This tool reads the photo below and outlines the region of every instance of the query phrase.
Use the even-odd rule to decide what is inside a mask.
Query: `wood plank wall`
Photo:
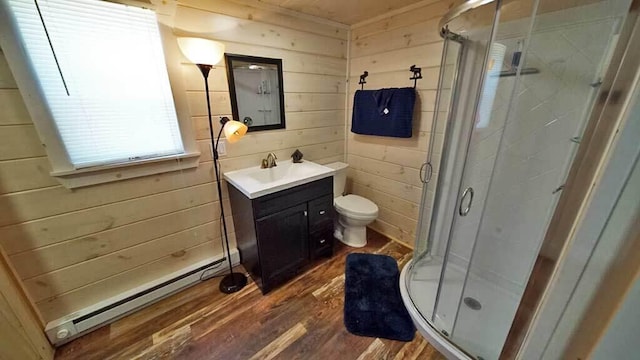
[[[201,149],[201,162],[198,168],[71,190],[65,188],[49,175],[50,165],[3,56],[0,52],[0,215],[0,242],[45,321],[51,321],[199,261],[221,253],[219,209],[210,151],[203,79],[197,68],[183,59],[183,77],[196,139]],[[269,152],[275,152],[279,159],[285,160],[298,147],[308,159],[324,163],[344,159],[345,88],[347,65],[347,29],[297,18],[220,0],[186,0],[157,10],[163,14],[162,19],[174,26],[174,33],[205,37],[223,41],[227,47],[227,52],[279,58],[283,58],[287,129],[249,134],[240,142],[227,146],[227,156],[222,159],[223,171],[255,165]],[[230,103],[224,63],[219,65],[210,76],[213,114],[230,116]],[[222,203],[229,209],[225,191]],[[231,223],[231,241],[235,240]]]
[[[365,89],[413,86],[409,67],[414,64],[422,68],[423,79],[417,82],[418,97],[414,119],[413,137],[409,139],[358,135],[347,132],[347,159],[349,166],[350,192],[369,198],[379,206],[379,218],[369,226],[384,234],[413,246],[418,218],[422,187],[419,177],[420,166],[426,159],[431,129],[442,48],[442,41],[439,35],[438,22],[452,4],[452,0],[441,0],[436,2],[373,22],[354,25],[352,29],[349,61],[348,126],[350,130],[353,96],[358,87],[359,77],[365,70],[369,72]],[[437,131],[441,136],[443,127],[439,126]]]
[[[0,359],[33,359],[46,360],[53,359],[54,355],[53,349],[46,338],[42,330],[42,326],[29,300],[24,293],[9,264],[4,253],[0,250]]]

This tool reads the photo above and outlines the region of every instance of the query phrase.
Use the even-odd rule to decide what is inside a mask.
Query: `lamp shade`
[[[225,47],[222,43],[215,41],[206,39],[190,37],[179,37],[177,40],[179,46],[183,54],[192,62],[196,64],[211,65],[215,65],[221,60],[224,55]]]
[[[248,129],[248,128],[245,124],[238,121],[230,120],[225,123],[223,130],[225,134],[225,137],[229,143],[234,143],[244,136]]]

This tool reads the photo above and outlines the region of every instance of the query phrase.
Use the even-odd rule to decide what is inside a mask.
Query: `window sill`
[[[198,167],[200,154],[199,152],[191,152],[186,153],[124,163],[99,166],[67,171],[54,171],[49,174],[57,178],[60,183],[67,188],[71,189],[112,182],[157,174]]]

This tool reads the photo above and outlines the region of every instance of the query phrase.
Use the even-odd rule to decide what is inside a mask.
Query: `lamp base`
[[[240,273],[234,273],[232,272],[224,277],[221,281],[219,287],[220,291],[227,294],[233,293],[238,291],[242,289],[247,283],[247,279],[245,275]]]

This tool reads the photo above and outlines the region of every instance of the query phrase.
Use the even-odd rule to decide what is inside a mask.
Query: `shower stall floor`
[[[409,291],[412,300],[423,317],[431,322],[434,327],[441,331],[445,330],[451,340],[463,348],[475,349],[479,352],[471,355],[480,356],[485,359],[498,358],[505,340],[505,334],[509,333],[513,316],[517,310],[521,294],[505,289],[497,284],[479,276],[471,271],[465,287],[465,269],[453,264],[449,264],[443,280],[441,281],[442,259],[437,257],[423,258],[416,264],[410,278]],[[438,287],[441,282],[441,295],[434,315]],[[477,305],[473,300],[477,301],[480,306],[477,310]],[[471,298],[465,303],[464,298]]]

